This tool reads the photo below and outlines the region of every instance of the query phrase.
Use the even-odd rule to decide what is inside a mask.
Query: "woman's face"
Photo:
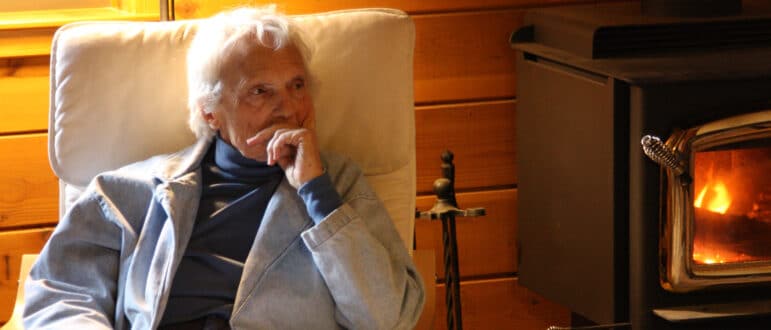
[[[212,113],[203,114],[210,126],[219,132],[221,138],[235,147],[246,157],[260,161],[267,161],[266,144],[247,145],[247,139],[264,130],[278,127],[287,128],[301,128],[311,116],[313,111],[312,101],[307,84],[307,72],[301,55],[295,46],[289,45],[276,50],[262,46],[254,41],[245,51],[232,53],[222,66],[223,90],[221,101]]]

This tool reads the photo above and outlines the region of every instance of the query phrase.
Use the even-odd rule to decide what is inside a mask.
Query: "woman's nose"
[[[280,91],[273,94],[273,111],[274,115],[286,118],[292,116],[296,111],[294,103],[295,102],[291,102],[290,95],[288,91]]]

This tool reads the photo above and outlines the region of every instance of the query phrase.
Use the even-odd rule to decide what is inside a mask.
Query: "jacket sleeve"
[[[302,234],[302,238],[310,250],[316,265],[331,292],[337,307],[336,319],[341,326],[351,329],[412,329],[420,316],[425,299],[422,281],[386,209],[365,181],[357,168],[352,179],[341,187],[337,184],[343,200],[342,205],[313,227]]]
[[[94,194],[89,194],[80,200],[62,219],[36,261],[25,284],[25,305],[23,322],[26,329],[113,329],[119,262],[119,249],[121,230],[113,223],[104,218],[103,201]]]

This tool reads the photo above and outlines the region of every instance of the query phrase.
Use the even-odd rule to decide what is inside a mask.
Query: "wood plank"
[[[491,330],[504,329],[546,329],[551,325],[570,326],[570,313],[568,308],[548,300],[518,284],[517,278],[512,277],[498,279],[462,282],[460,287],[463,327],[465,329],[487,329]],[[434,326],[436,330],[447,329],[446,322],[445,285],[437,285],[436,289],[437,299],[436,312]]]
[[[460,207],[485,207],[488,215],[481,217],[456,219],[456,231],[458,246],[460,278],[490,274],[517,273],[517,248],[516,244],[517,226],[517,189],[506,189],[480,192],[466,193],[461,193],[456,196]],[[415,224],[417,249],[433,249],[436,253],[436,270],[438,278],[444,278],[444,269],[441,222],[437,220],[417,219]],[[430,209],[436,198],[432,196],[417,197],[416,205],[417,209],[422,211]]]
[[[416,36],[414,67],[415,102],[419,104],[428,103],[515,97],[515,52],[509,45],[509,35],[522,25],[524,10],[497,10],[491,11],[415,16]]]
[[[433,194],[433,181],[440,177],[441,153],[448,148],[455,154],[454,161],[456,167],[456,190],[460,190],[505,185],[512,185],[517,182],[515,152],[516,103],[512,100],[483,102],[434,106],[421,106],[416,109],[417,189],[419,194]]]
[[[0,23],[0,57],[12,57],[29,56],[46,55],[50,53],[50,47],[53,36],[57,27],[43,28],[34,28],[30,29],[22,28],[18,29],[11,27],[4,27]],[[2,16],[0,18],[0,22],[2,22]]]
[[[399,9],[412,14],[435,12],[447,12],[518,7],[528,7],[544,5],[587,3],[596,3],[596,0],[422,0],[418,1],[410,0],[336,0],[314,1],[300,1],[278,0],[271,1],[261,0],[176,0],[174,4],[177,19],[184,19],[208,17],[224,9],[245,5],[260,6],[272,3],[277,4],[278,9],[288,14],[302,14],[354,8],[381,7]]]
[[[50,168],[47,156],[47,134],[31,134],[16,136],[0,136],[0,201],[0,228],[56,223],[58,216],[58,180]]]
[[[3,119],[0,123],[0,133],[8,133],[38,131],[46,130],[48,121],[49,87],[49,56],[44,56],[7,59],[0,59],[0,109]]]
[[[0,323],[4,323],[10,318],[15,300],[18,287],[19,270],[21,262],[21,255],[26,254],[38,254],[51,234],[54,228],[39,228],[41,229],[22,230],[16,231],[0,232],[0,273],[2,276],[0,279]]]

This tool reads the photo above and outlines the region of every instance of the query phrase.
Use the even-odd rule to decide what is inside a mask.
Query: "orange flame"
[[[721,257],[720,253],[711,251],[706,253],[696,252],[696,250],[693,254],[693,260],[698,263],[710,265],[715,264],[721,263],[720,264],[727,262],[725,258]]]
[[[710,211],[722,214],[725,214],[731,205],[732,201],[731,197],[725,184],[722,181],[718,180],[713,183],[708,183],[700,192],[694,203],[694,207],[701,208],[705,203],[706,198],[706,209]],[[707,196],[708,192],[711,192],[708,197]]]
[[[701,208],[720,214],[725,214],[728,210],[732,203],[732,198],[726,185],[723,181],[718,179],[711,180],[703,187],[694,201],[694,207]],[[692,256],[693,260],[697,263],[706,265],[721,264],[729,262],[739,262],[748,258],[746,255],[738,254],[730,249],[710,244],[705,246],[699,242],[694,242],[694,251]]]
[[[759,259],[757,258],[739,251],[735,251],[730,245],[710,244],[701,244],[701,242],[694,242],[693,248],[692,259],[695,263],[705,265],[721,264],[754,261]]]

